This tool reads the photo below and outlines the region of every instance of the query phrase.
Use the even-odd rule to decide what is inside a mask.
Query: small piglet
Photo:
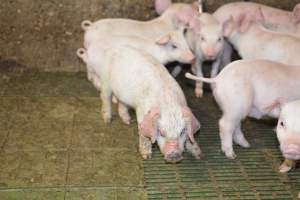
[[[265,19],[264,23],[268,26],[275,30],[286,32],[294,33],[300,30],[300,3],[295,6],[292,12],[283,10],[265,5],[257,3],[249,2],[233,2],[224,5],[218,8],[213,14],[218,20],[222,24],[232,16],[235,21],[243,14],[257,14],[256,10],[261,9],[263,15]]]
[[[278,139],[280,143],[280,148],[283,154],[283,155],[286,159],[280,168],[280,172],[285,172],[289,171],[294,164],[294,160],[299,160],[300,158],[300,104],[300,100],[296,100],[298,101],[294,101],[283,104],[280,114],[276,130]]]
[[[212,68],[211,73],[211,77],[215,77],[220,69],[221,61],[224,51],[224,35],[227,36],[224,31],[224,27],[210,14],[206,13],[201,13],[198,18],[199,22],[197,27],[192,30],[188,31],[186,38],[190,47],[194,53],[196,57],[195,61],[192,65],[192,70],[198,77],[203,77],[202,63],[206,60],[213,60]],[[201,97],[203,94],[203,86],[202,82],[196,82],[195,93],[197,97]]]
[[[118,98],[119,103],[123,104],[124,108],[121,118],[129,116],[128,107],[134,108],[136,112],[139,129],[140,142],[139,146],[141,155],[145,159],[150,158],[152,150],[151,143],[157,142],[161,151],[164,155],[166,162],[179,162],[182,158],[182,153],[186,147],[196,158],[200,158],[201,152],[199,147],[194,138],[194,134],[199,130],[200,124],[187,105],[183,92],[178,84],[168,72],[163,65],[150,55],[142,50],[124,46],[106,49],[104,53],[101,57],[97,51],[88,53],[89,58],[92,64],[96,74],[100,77],[101,81],[102,114],[105,122],[110,122],[112,118],[111,103],[111,99],[113,94]]]
[[[85,37],[91,38],[105,35],[115,34],[116,35],[133,35],[137,36],[150,38],[155,39],[160,36],[169,32],[177,29],[180,27],[188,26],[193,27],[197,22],[195,18],[199,12],[189,6],[184,4],[183,7],[179,5],[173,9],[168,9],[159,17],[149,21],[139,21],[130,19],[112,18],[102,19],[91,24],[89,21],[82,21],[82,27],[85,31]]]
[[[241,15],[236,21],[232,18],[225,23],[225,32],[227,32],[228,38],[243,59],[266,59],[290,65],[300,65],[300,59],[299,55],[300,49],[300,37],[295,37],[289,34],[279,33],[268,30],[257,22],[263,22],[264,18],[260,9],[258,9],[256,15],[247,15],[249,14]]]
[[[190,50],[184,36],[185,32],[185,28],[180,28],[176,31],[172,31],[165,34],[154,39],[135,36],[125,35],[100,35],[90,38],[85,36],[84,44],[84,48],[87,49],[88,55],[90,51],[95,52],[97,51],[100,55],[106,49],[119,46],[128,46],[143,50],[151,55],[163,64],[174,61],[179,61],[185,63],[191,63],[194,58],[193,54]],[[89,66],[89,62],[88,58],[84,57],[82,53],[82,49],[77,50],[77,55],[82,58],[87,65],[87,70],[88,80],[90,80],[99,91],[100,88],[100,81],[97,77],[93,68]]]
[[[221,61],[222,56],[223,58],[224,40],[224,29],[214,16],[208,13],[202,13],[202,0],[192,4],[174,3],[168,0],[156,0],[155,3],[156,13],[161,14],[165,9],[165,12],[176,9],[179,7],[188,6],[196,11],[198,8],[199,14],[194,19],[198,22],[194,25],[192,19],[190,24],[193,28],[187,32],[186,38],[190,47],[196,56],[195,62],[192,65],[192,70],[198,77],[203,77],[202,63],[206,60],[214,60],[212,66],[211,77],[215,77],[220,69]],[[195,93],[197,97],[201,97],[203,94],[203,87],[202,82],[196,82]],[[194,6],[197,4],[199,6]]]
[[[217,77],[212,79],[197,77],[190,74],[185,75],[189,78],[199,81],[207,82],[212,84],[214,96],[223,113],[222,117],[219,122],[219,128],[222,145],[222,150],[229,159],[234,159],[236,156],[233,150],[232,141],[244,147],[248,147],[250,146],[241,129],[241,121],[248,116],[258,119],[260,119],[265,116],[277,118],[279,117],[280,109],[280,105],[284,102],[292,101],[300,98],[300,67],[290,66],[275,62],[266,60],[240,60],[231,63],[224,69],[220,73]]]
[[[297,4],[294,8],[292,12],[283,10],[276,8],[257,3],[249,2],[233,2],[224,5],[218,8],[213,14],[213,15],[221,24],[225,24],[226,21],[232,17],[234,21],[239,21],[240,16],[245,14],[250,15],[254,15],[258,14],[256,10],[260,9],[264,18],[264,26],[273,31],[294,34],[300,33],[300,4]],[[223,54],[222,61],[225,65],[228,64],[231,59],[232,53],[232,47],[225,41],[225,53]],[[250,40],[249,44],[255,40]]]

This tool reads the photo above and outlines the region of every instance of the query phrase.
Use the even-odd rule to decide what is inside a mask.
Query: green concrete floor
[[[146,199],[146,193],[144,187],[142,161],[137,150],[138,141],[136,125],[128,126],[122,124],[118,117],[109,125],[105,125],[100,116],[100,105],[99,95],[85,77],[85,73],[6,73],[0,72],[0,196],[0,200],[43,200],[47,199],[54,200],[86,199],[90,200],[103,199]]]
[[[203,99],[196,99],[193,94],[193,88],[188,85],[186,80],[181,81],[189,103],[197,117],[203,125],[197,138],[206,156],[205,160],[197,161],[186,153],[184,162],[175,165],[165,164],[161,155],[156,147],[153,158],[148,161],[143,161],[138,152],[138,142],[136,122],[129,126],[122,124],[115,112],[113,121],[111,125],[104,125],[100,113],[101,102],[95,89],[86,79],[85,73],[62,73],[28,72],[22,73],[0,72],[0,200],[76,200],[147,199],[258,199],[295,199],[300,189],[300,175],[299,168],[288,174],[278,174],[277,169],[282,159],[273,129],[274,124],[263,121],[248,120],[244,123],[247,137],[252,145],[251,149],[245,149],[234,146],[238,157],[235,161],[228,160],[220,151],[220,143],[217,132],[217,122],[220,112],[211,95],[207,93]]]

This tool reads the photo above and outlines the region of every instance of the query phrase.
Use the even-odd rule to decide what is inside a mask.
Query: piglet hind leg
[[[127,106],[121,102],[119,102],[118,107],[118,112],[120,117],[125,124],[129,125],[131,122],[131,117],[129,113],[129,110]]]
[[[143,159],[150,159],[152,156],[152,144],[150,140],[150,139],[147,138],[141,135],[139,135],[139,150]]]
[[[112,92],[108,87],[102,86],[101,91],[102,107],[102,113],[103,119],[105,123],[110,123],[112,119],[112,104],[111,100],[112,96]]]
[[[241,129],[241,124],[240,122],[237,126],[237,127],[234,132],[233,139],[234,142],[239,145],[245,148],[249,148],[250,146],[249,142],[248,142],[244,136],[244,134]]]
[[[280,173],[285,173],[289,171],[294,167],[295,167],[296,164],[295,161],[291,160],[285,159],[283,163],[280,165],[279,170]]]
[[[236,157],[236,155],[233,149],[233,134],[235,130],[236,126],[236,121],[229,118],[225,115],[223,115],[219,122],[219,134],[220,134],[222,150],[225,154],[227,158],[231,159],[235,159]]]
[[[188,152],[189,152],[197,159],[205,158],[204,157],[204,155],[201,150],[199,146],[196,142],[193,143],[188,139],[186,142],[185,146]]]

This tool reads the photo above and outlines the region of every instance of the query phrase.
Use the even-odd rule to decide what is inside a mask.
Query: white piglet
[[[276,130],[277,134],[277,137],[280,143],[280,148],[282,152],[283,155],[286,159],[280,167],[280,172],[286,172],[290,170],[293,166],[295,160],[299,160],[300,158],[300,104],[300,100],[289,102],[287,103],[282,105],[281,111],[278,122]]]
[[[228,38],[243,59],[266,59],[274,61],[283,63],[289,65],[300,65],[300,59],[299,55],[300,47],[300,37],[295,37],[289,34],[279,33],[268,30],[257,22],[263,22],[264,18],[260,9],[257,9],[258,14],[254,15],[247,15],[249,14],[241,15],[236,21],[231,18],[225,25],[225,29],[228,34]]]
[[[119,46],[128,46],[143,50],[151,55],[163,64],[174,61],[179,61],[183,63],[191,63],[194,58],[193,54],[190,50],[184,35],[186,31],[184,28],[180,28],[180,29],[176,31],[172,31],[165,34],[154,39],[142,37],[126,35],[110,35],[102,36],[104,35],[99,35],[91,40],[91,38],[85,38],[84,47],[87,51],[87,55],[90,52],[97,52],[101,55],[106,49]],[[99,91],[101,83],[99,79],[95,73],[95,70],[90,66],[88,57],[84,57],[84,49],[78,49],[77,54],[87,65],[87,72],[88,80],[90,80]]]
[[[224,5],[218,8],[213,14],[218,20],[222,24],[232,16],[236,20],[243,14],[250,14],[254,15],[257,14],[257,10],[261,8],[262,14],[264,17],[264,24],[268,27],[275,31],[292,33],[296,33],[300,31],[300,4],[295,5],[293,11],[287,11],[261,4],[252,2],[233,2]]]
[[[186,147],[197,159],[201,157],[201,151],[194,138],[194,134],[200,128],[200,124],[187,105],[183,92],[178,84],[163,66],[155,59],[150,55],[144,51],[128,47],[118,47],[105,50],[103,57],[96,52],[91,52],[90,56],[91,63],[96,65],[94,68],[96,73],[101,79],[102,114],[105,122],[110,122],[112,118],[111,103],[111,99],[113,94],[118,98],[120,103],[124,105],[124,109],[120,116],[122,118],[130,118],[127,107],[135,108],[139,128],[140,144],[139,146],[142,157],[146,159],[151,157],[151,142],[157,142],[161,151],[164,155],[166,161],[171,162],[179,162],[182,158],[182,153]],[[100,61],[102,67],[96,67]]]
[[[212,84],[214,96],[223,113],[222,117],[219,122],[219,128],[222,145],[222,150],[228,158],[234,159],[236,155],[233,150],[232,141],[244,147],[248,147],[250,146],[241,129],[241,121],[248,116],[258,119],[260,119],[265,116],[278,118],[280,111],[280,106],[283,102],[287,102],[298,99],[300,98],[300,67],[290,66],[279,63],[266,60],[240,60],[231,63],[224,69],[220,73],[216,78],[211,79],[198,77],[198,78],[188,73],[187,77],[199,81],[207,82]]]
[[[197,24],[197,20],[195,20],[195,15],[197,17],[198,11],[194,9],[190,6],[185,4],[180,4],[173,9],[168,9],[159,17],[149,21],[139,21],[130,19],[112,18],[102,19],[97,21],[93,23],[87,20],[82,22],[82,27],[85,32],[85,41],[91,40],[91,42],[100,35],[103,36],[112,34],[117,35],[132,35],[149,38],[155,39],[160,36],[169,32],[177,29],[181,27],[190,26],[192,29],[195,24]]]
[[[192,31],[188,31],[187,36],[186,37],[190,47],[194,53],[196,57],[195,61],[192,66],[192,71],[198,76],[203,78],[203,72],[202,65],[204,61],[209,60],[213,60],[212,68],[211,73],[211,77],[215,77],[220,69],[221,61],[222,56],[224,52],[224,33],[225,35],[224,29],[220,23],[210,14],[206,13],[201,13],[198,18],[199,22],[196,28]],[[203,94],[203,86],[202,82],[196,82],[195,93],[197,97],[201,97]]]

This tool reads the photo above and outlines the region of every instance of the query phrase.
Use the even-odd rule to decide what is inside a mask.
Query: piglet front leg
[[[211,74],[211,78],[212,78],[216,77],[220,68],[221,62],[221,56],[218,56],[216,60],[213,62],[212,67]]]
[[[112,92],[110,88],[105,85],[102,84],[101,91],[102,107],[102,111],[103,119],[105,123],[110,123],[112,118],[112,104],[111,100],[112,96]]]
[[[125,124],[130,125],[131,121],[131,119],[128,108],[126,105],[119,101],[118,104],[118,112],[120,117]]]
[[[140,134],[139,137],[139,150],[144,160],[145,159],[150,159],[152,156],[152,144],[149,138],[145,137],[144,136]]]
[[[197,58],[194,64],[192,65],[195,65],[191,68],[196,70],[196,76],[201,77],[203,77],[202,66],[202,60],[201,60]],[[199,81],[196,81],[195,88],[195,93],[196,97],[200,98],[201,97],[203,96],[203,83]]]
[[[199,146],[196,142],[192,143],[188,138],[185,145],[185,146],[188,152],[189,152],[197,159],[205,158],[204,157],[204,155],[201,150]]]

